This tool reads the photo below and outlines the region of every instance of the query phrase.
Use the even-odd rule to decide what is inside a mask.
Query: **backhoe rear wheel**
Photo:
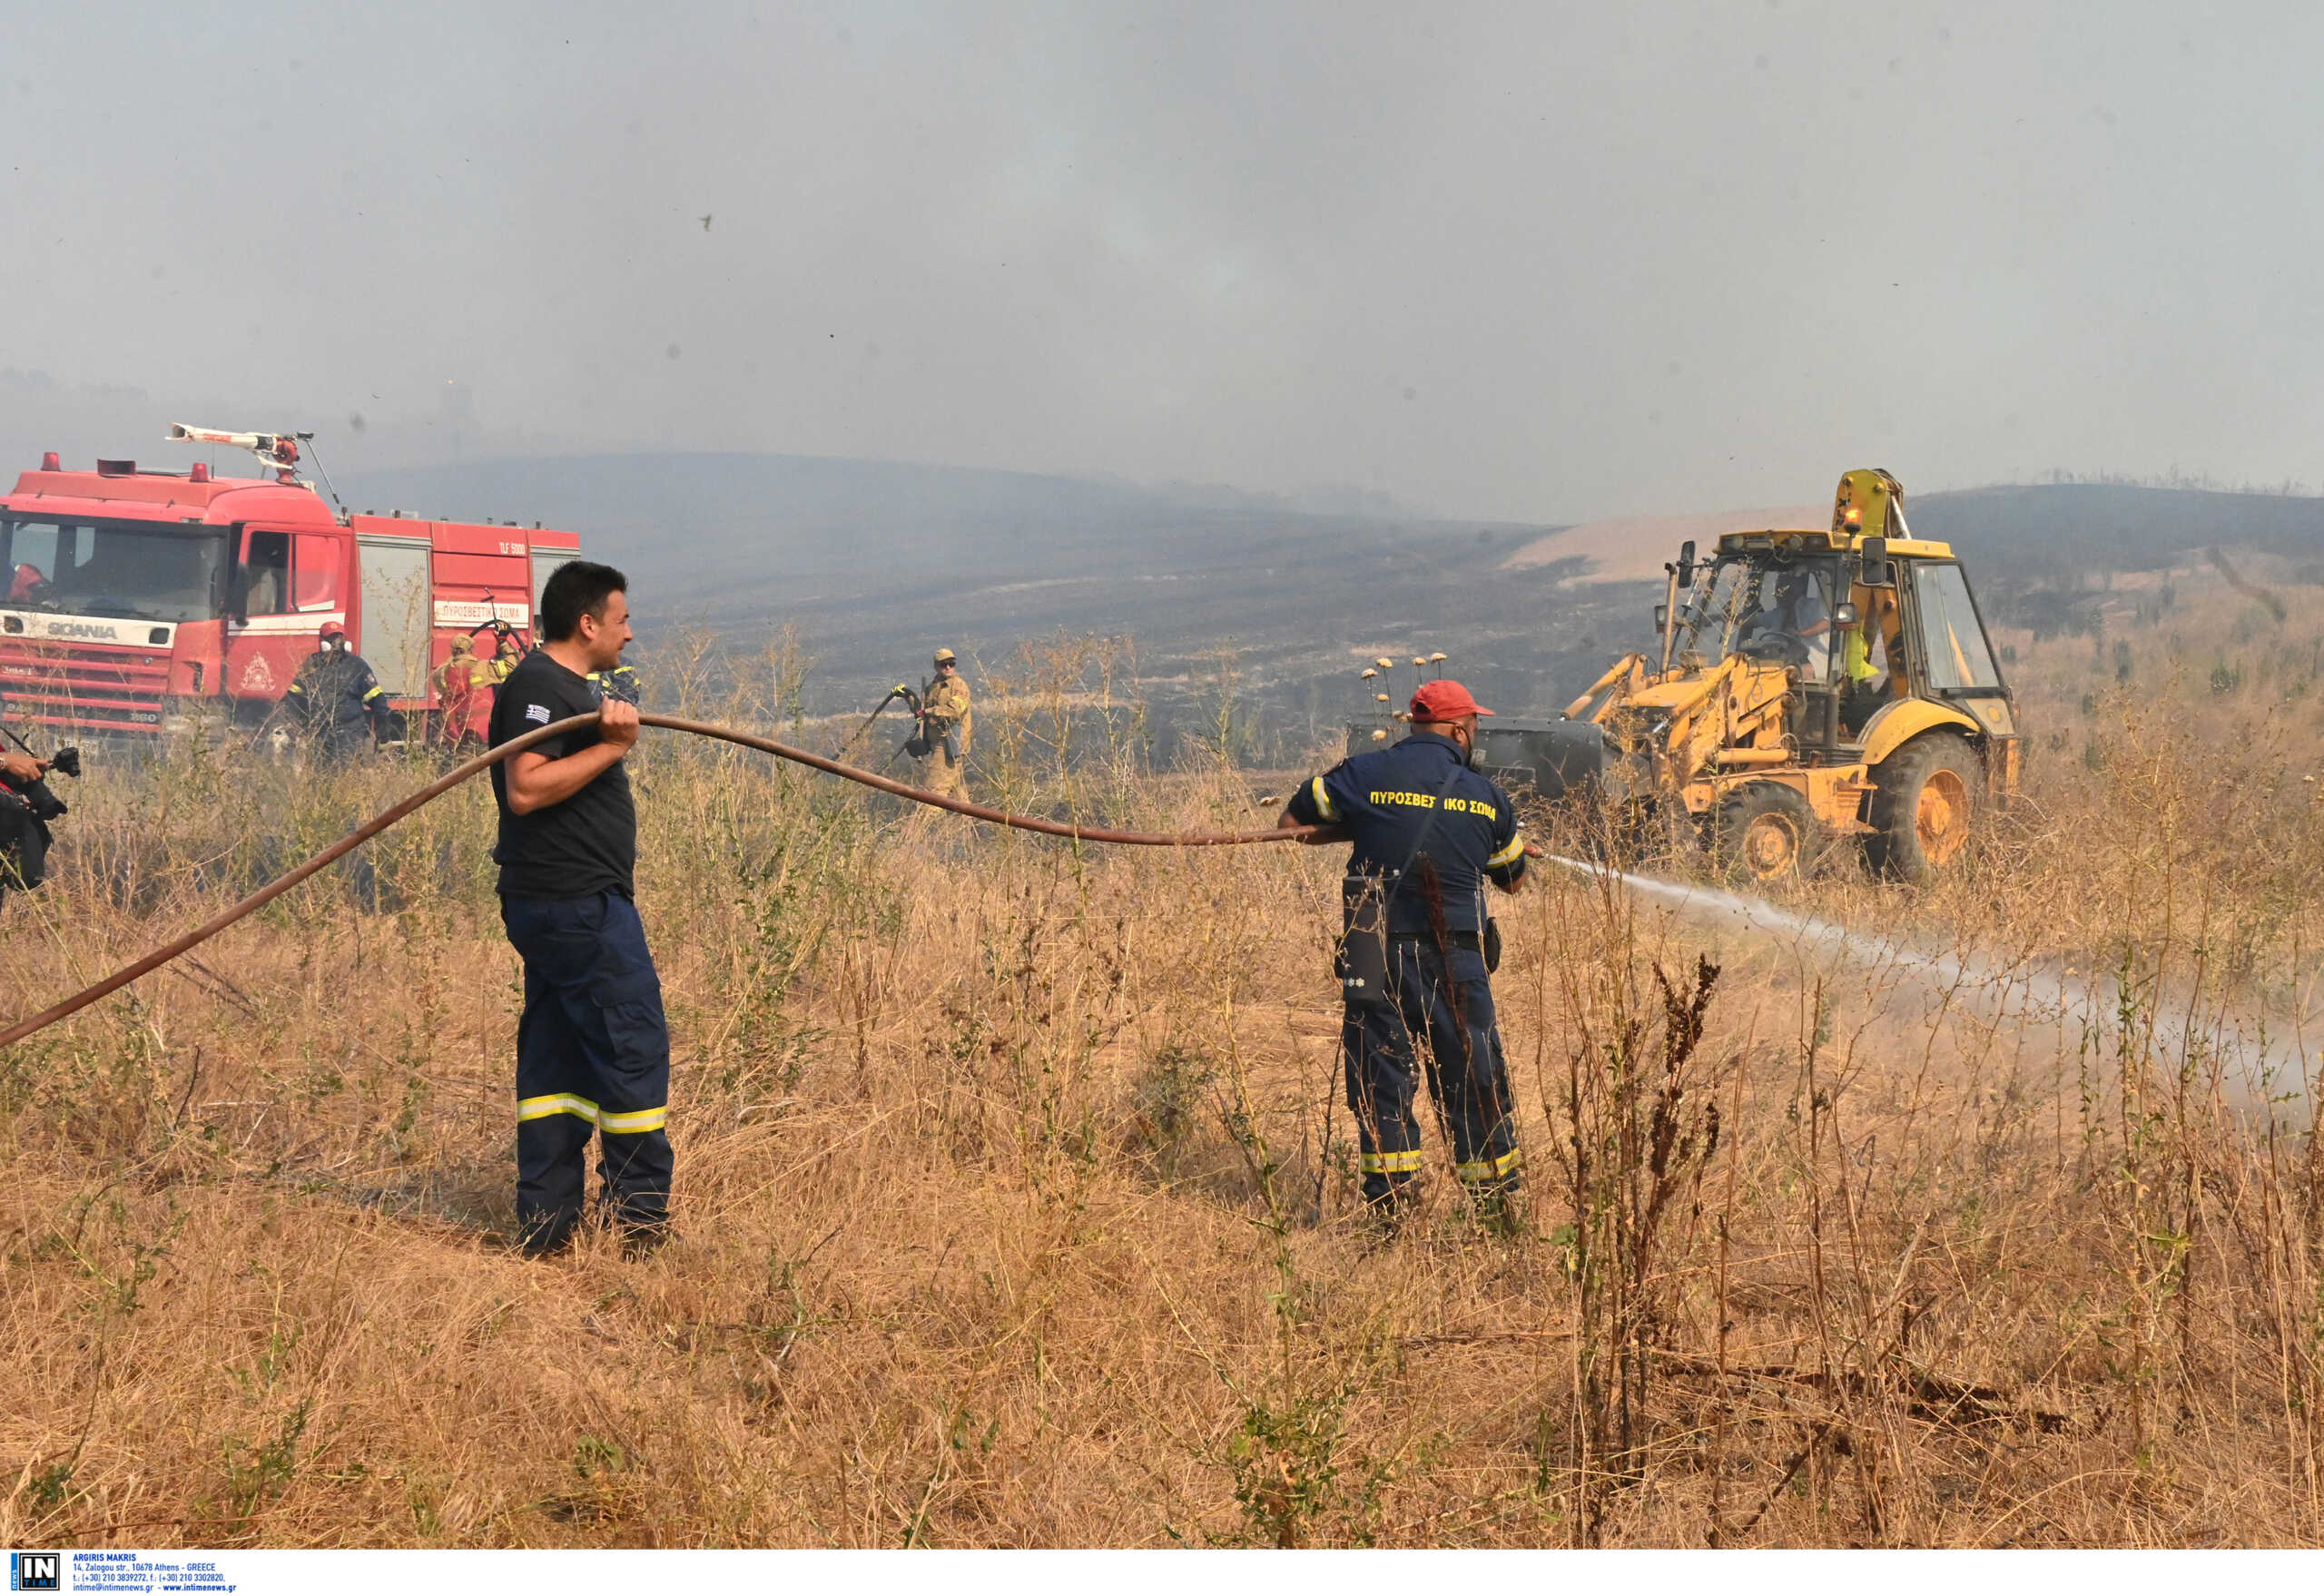
[[[1714,862],[1729,878],[1764,885],[1797,880],[1812,864],[1822,833],[1807,797],[1790,786],[1771,780],[1754,780],[1739,784],[1722,796],[1714,813],[1711,840]]]
[[[1972,746],[1956,733],[1939,731],[1919,735],[1894,753],[1870,773],[1876,788],[1871,797],[1867,818],[1874,830],[1864,839],[1867,861],[1876,872],[1909,882],[1925,882],[1955,863],[1965,852],[1976,819],[1977,797],[1984,778],[1981,762]]]

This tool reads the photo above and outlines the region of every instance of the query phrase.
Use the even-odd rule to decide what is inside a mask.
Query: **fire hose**
[[[477,755],[378,814],[322,851],[182,936],[58,1003],[0,1030],[0,1048],[23,1040],[178,958],[237,922],[435,799],[494,765],[544,741],[597,724],[596,714],[580,714],[543,725]],[[915,788],[832,758],[733,729],[673,716],[640,714],[643,724],[753,748],[885,793],[1000,826],[1078,841],[1122,845],[1177,848],[1229,846],[1295,840],[1314,834],[1319,828],[1295,827],[1242,832],[1176,833],[1091,827],[1007,812]]]

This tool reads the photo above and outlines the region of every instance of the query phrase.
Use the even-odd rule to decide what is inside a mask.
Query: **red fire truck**
[[[93,471],[64,471],[52,452],[0,502],[0,693],[9,713],[63,729],[148,735],[219,723],[257,724],[281,697],[324,623],[338,621],[419,732],[420,711],[434,710],[431,669],[449,655],[454,639],[502,621],[529,640],[533,609],[549,571],[580,553],[576,534],[499,524],[429,521],[403,514],[337,514],[296,472],[299,436],[172,428],[172,438],[252,449],[271,475],[255,478],[215,478],[202,463],[183,473],[141,470],[130,460],[99,460]],[[493,636],[483,635],[477,652],[490,658]]]

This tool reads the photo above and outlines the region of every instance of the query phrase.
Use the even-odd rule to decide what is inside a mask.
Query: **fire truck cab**
[[[289,435],[203,435],[179,429],[176,435],[213,441],[264,437],[274,479],[214,477],[204,464],[183,473],[142,470],[129,460],[99,460],[93,471],[64,471],[53,453],[0,501],[0,691],[10,714],[64,729],[138,735],[192,729],[204,721],[257,724],[281,699],[325,622],[338,621],[402,711],[435,710],[431,669],[449,655],[454,638],[502,620],[529,641],[534,607],[549,571],[580,553],[576,534],[498,524],[429,521],[402,515],[338,514],[289,468],[298,456]]]

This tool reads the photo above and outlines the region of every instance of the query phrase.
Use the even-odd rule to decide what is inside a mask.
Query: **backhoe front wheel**
[[[1874,830],[1864,839],[1867,860],[1876,872],[1909,882],[1925,882],[1957,862],[1966,849],[1976,817],[1976,796],[1984,780],[1981,761],[1965,739],[1951,732],[1933,732],[1915,738],[1894,753],[1870,773],[1876,785],[1867,817]]]
[[[1806,873],[1812,862],[1821,833],[1814,813],[1805,796],[1791,786],[1770,780],[1753,780],[1738,785],[1721,797],[1714,815],[1711,840],[1714,862],[1724,874],[1756,884],[1770,884],[1795,880]]]

